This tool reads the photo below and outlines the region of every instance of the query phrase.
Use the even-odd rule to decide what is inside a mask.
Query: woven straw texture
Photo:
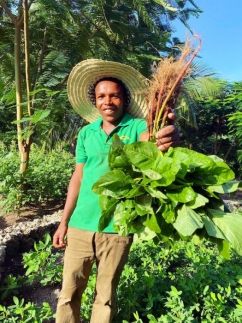
[[[100,117],[98,110],[91,102],[88,95],[89,87],[103,77],[113,77],[121,80],[129,90],[131,94],[131,100],[127,112],[137,118],[145,118],[147,115],[147,108],[145,100],[144,92],[147,88],[148,84],[148,80],[136,70],[130,66],[115,62],[99,60],[100,59],[88,59],[77,64],[71,72],[68,80],[67,87],[69,100],[74,110],[90,123]]]

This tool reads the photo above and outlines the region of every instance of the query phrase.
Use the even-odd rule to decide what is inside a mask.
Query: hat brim
[[[121,63],[96,59],[89,59],[81,62],[76,65],[71,72],[68,80],[67,87],[69,100],[74,110],[86,120],[91,123],[100,117],[98,110],[91,102],[88,95],[88,91],[91,86],[99,80],[105,77],[113,77],[122,81],[129,90],[131,95],[131,98],[129,106],[126,111],[137,118],[145,118],[147,115],[147,109],[144,91],[147,89],[148,81],[143,75],[130,66]]]

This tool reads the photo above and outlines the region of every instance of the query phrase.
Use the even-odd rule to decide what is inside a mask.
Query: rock
[[[3,230],[0,230],[0,266],[3,273],[5,264],[10,262],[13,259],[20,253],[28,251],[33,248],[34,243],[43,240],[44,235],[47,233],[53,235],[61,219],[62,211],[59,211],[51,215],[47,215],[41,218],[35,219],[31,221],[27,221],[10,226]],[[0,281],[2,275],[0,269]]]

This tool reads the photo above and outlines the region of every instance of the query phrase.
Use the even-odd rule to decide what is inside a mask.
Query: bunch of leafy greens
[[[140,142],[124,145],[115,133],[109,155],[109,163],[110,171],[102,176],[93,186],[93,191],[100,195],[100,204],[102,212],[99,224],[99,231],[103,231],[113,218],[114,229],[121,235],[125,236],[131,233],[137,234],[138,238],[145,240],[156,239],[171,243],[177,239],[190,240],[198,243],[205,239],[215,242],[222,256],[228,259],[230,246],[239,254],[242,255],[242,215],[225,212],[225,205],[219,194],[235,192],[240,182],[234,181],[234,174],[227,164],[216,156],[207,156],[185,148],[170,148],[167,152],[161,153],[153,142]]]

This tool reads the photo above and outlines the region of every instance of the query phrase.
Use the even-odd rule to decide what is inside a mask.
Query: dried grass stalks
[[[182,48],[180,56],[176,58],[172,57],[166,58],[160,61],[157,66],[153,66],[153,72],[149,88],[146,94],[149,110],[147,119],[147,123],[149,132],[149,140],[155,137],[156,132],[163,127],[166,123],[167,116],[170,110],[175,108],[175,105],[181,89],[183,79],[189,77],[192,71],[191,64],[201,47],[201,40],[199,36],[193,36],[200,42],[195,50],[193,49],[191,40],[187,40],[184,47]]]

